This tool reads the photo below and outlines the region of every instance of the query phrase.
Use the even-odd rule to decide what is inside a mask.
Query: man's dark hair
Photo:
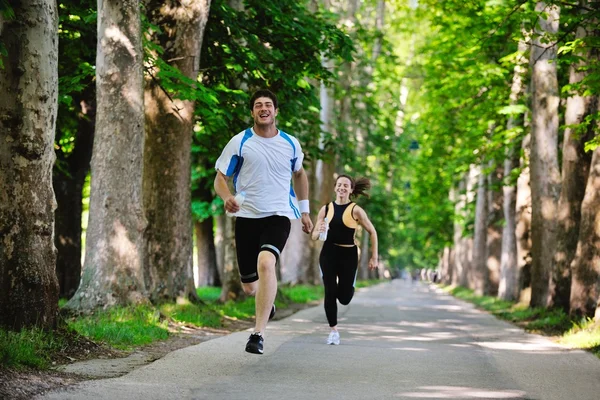
[[[251,111],[253,110],[254,104],[257,98],[264,97],[270,98],[273,102],[274,108],[277,109],[278,107],[278,103],[277,98],[275,94],[269,90],[265,89],[260,89],[253,94],[250,100],[249,106]]]

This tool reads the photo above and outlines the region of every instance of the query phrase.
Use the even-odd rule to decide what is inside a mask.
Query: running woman
[[[369,269],[375,269],[378,265],[378,240],[376,231],[363,208],[350,200],[361,195],[368,197],[367,191],[370,187],[370,181],[366,178],[361,178],[356,181],[348,175],[341,175],[336,178],[335,187],[336,200],[320,208],[312,237],[316,241],[321,233],[327,232],[327,236],[322,248],[319,259],[325,293],[324,306],[327,319],[331,329],[326,344],[340,345],[340,338],[337,322],[337,301],[344,305],[349,305],[355,291],[355,285],[358,267],[358,251],[355,241],[355,230],[360,225],[369,233],[371,245],[371,257],[369,261]]]
[[[278,109],[277,97],[270,91],[262,89],[252,95],[249,106],[254,125],[231,138],[216,163],[215,191],[224,202],[225,211],[236,215],[235,228],[235,239],[239,271],[244,292],[256,298],[256,319],[254,331],[249,338],[244,350],[256,354],[263,354],[264,334],[268,320],[274,315],[274,302],[277,292],[276,263],[287,241],[291,225],[290,219],[301,219],[303,231],[308,234],[314,228],[309,214],[308,179],[302,165],[304,156],[300,144],[296,138],[276,128]],[[238,204],[229,188],[230,177],[235,193],[245,192],[244,204]]]

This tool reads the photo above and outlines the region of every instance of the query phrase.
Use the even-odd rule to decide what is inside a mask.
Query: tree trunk
[[[319,142],[320,153],[326,156],[311,162],[313,172],[308,179],[311,183],[310,193],[312,194],[313,203],[317,203],[312,207],[313,215],[313,219],[316,224],[316,217],[320,208],[331,201],[334,194],[334,177],[336,161],[336,154],[325,148],[325,143],[327,135],[335,135],[335,130],[334,111],[335,103],[333,91],[327,87],[324,83],[320,83],[320,120],[321,134]],[[310,247],[311,252],[308,267],[301,272],[304,272],[300,278],[300,282],[315,284],[321,284],[321,273],[319,265],[319,258],[323,243],[313,242]],[[332,69],[334,65],[331,60],[323,59],[322,63],[327,69]],[[323,2],[326,7],[328,2]]]
[[[503,217],[502,213],[503,193],[497,188],[500,188],[503,176],[503,172],[502,168],[496,168],[487,176],[488,184],[487,196],[488,198],[487,245],[487,251],[486,268],[488,276],[485,293],[487,295],[496,296],[498,291],[500,272],[500,264],[502,249],[502,233]]]
[[[486,293],[486,289],[488,277],[487,268],[487,224],[488,216],[487,193],[487,177],[484,172],[483,166],[478,169],[478,184],[476,193],[475,220],[475,226],[473,252],[473,273],[470,286],[472,286],[476,295],[480,296]]]
[[[81,96],[75,96],[75,103],[82,106],[79,112],[77,132],[75,136],[75,144],[71,153],[67,156],[61,152],[57,152],[57,157],[62,160],[60,169],[55,166],[53,176],[53,185],[57,201],[55,232],[55,244],[57,248],[57,260],[56,271],[60,286],[60,297],[69,299],[75,293],[79,285],[81,277],[82,247],[82,233],[83,189],[90,167],[95,127],[95,90],[93,85],[85,90]]]
[[[600,146],[594,150],[584,199],[581,208],[581,220],[576,253],[572,265],[572,283],[570,297],[570,314],[576,316],[594,316],[596,320],[600,320],[599,302],[600,298]]]
[[[502,231],[502,243],[498,297],[504,300],[515,301],[519,299],[519,271],[517,251],[516,226],[516,184],[510,181],[503,184],[503,203],[504,225]],[[523,80],[526,73],[525,65],[527,61],[524,55],[527,49],[526,40],[520,40],[518,47],[519,55],[515,64],[511,88],[510,105],[516,105],[521,97],[525,87]],[[521,144],[520,135],[518,141],[507,150],[504,162],[504,180],[509,179],[518,164],[518,154],[517,150]],[[520,125],[520,119],[516,116],[511,115],[507,123],[507,131],[511,132]]]
[[[559,101],[557,77],[556,48],[555,41],[545,35],[556,35],[559,24],[559,8],[544,2],[537,2],[535,11],[545,13],[539,17],[539,30],[536,30],[531,50],[532,86],[532,128],[531,161],[532,229],[531,307],[547,307],[549,303],[549,283],[553,262],[553,252],[548,250],[556,247],[556,220],[557,202],[560,189],[560,173],[558,165],[558,111]]]
[[[448,285],[452,284],[452,280],[454,269],[453,265],[454,261],[453,249],[447,246],[443,249],[442,263],[442,267],[440,271],[440,279],[443,284]]]
[[[221,276],[222,288],[220,298],[221,303],[230,300],[235,300],[244,296],[241,284],[238,265],[236,255],[236,251],[234,238],[235,234],[235,226],[234,217],[223,217],[223,245],[225,246],[223,250],[223,268]]]
[[[465,238],[463,238],[464,228],[463,222],[456,218],[454,225],[453,243],[454,253],[454,263],[455,269],[452,275],[452,286],[462,286],[466,287],[466,271],[467,267],[464,262],[464,258],[465,248],[464,244]],[[453,191],[454,195],[451,192],[451,197],[455,198],[454,214],[457,218],[465,213],[464,209],[466,206],[466,195],[462,194],[466,186],[466,177],[459,182],[458,188]]]
[[[214,242],[213,223],[213,218],[209,217],[201,222],[197,221],[195,223],[197,258],[198,265],[196,286],[221,286],[216,259],[216,251]]]
[[[225,214],[222,214],[215,217],[215,235],[214,240],[217,269],[219,276],[219,281],[223,284],[225,257],[225,244],[226,236],[225,238],[226,218],[227,218]]]
[[[142,303],[148,301],[143,272],[144,242],[143,234],[146,226],[142,201],[142,184],[144,133],[143,74],[142,68],[143,56],[141,37],[141,23],[139,3],[105,0],[98,3],[98,41],[96,71],[97,106],[96,131],[92,158],[90,208],[84,267],[80,286],[66,307],[78,311],[90,311],[99,307]]]
[[[581,95],[577,93],[569,97],[566,102],[565,119],[565,128],[562,157],[562,183],[557,212],[557,241],[553,268],[550,285],[550,306],[561,308],[565,311],[569,312],[569,306],[571,283],[571,271],[570,266],[576,253],[581,217],[581,203],[584,197],[591,159],[591,154],[584,151],[584,143],[594,136],[594,126],[590,126],[585,134],[577,134],[570,126],[582,123],[597,110],[598,97]],[[592,54],[589,50],[577,55],[582,57],[580,62],[569,67],[569,83],[575,85],[583,80],[588,73],[592,63],[597,63],[598,55],[596,49]],[[587,34],[585,27],[579,27],[577,31],[577,38],[585,38]]]
[[[14,19],[3,22],[4,26],[0,33],[0,42],[4,44],[8,54],[2,58],[6,64],[0,71],[0,184],[0,317],[0,327],[17,330],[31,326],[51,328],[56,327],[59,287],[55,272],[56,258],[54,243],[54,211],[56,206],[52,185],[52,168],[55,158],[53,145],[57,110],[58,82],[58,16],[55,1],[25,0],[13,3]]]
[[[172,99],[161,85],[159,68],[152,67],[147,77],[145,91],[146,131],[144,154],[144,204],[147,213],[148,225],[146,230],[147,252],[144,265],[147,288],[152,302],[172,301],[178,298],[196,298],[193,276],[193,255],[191,203],[191,147],[194,119],[194,101],[179,100],[177,92]],[[152,40],[164,50],[163,58],[192,81],[197,79],[202,40],[209,12],[210,0],[195,0],[187,2],[168,1],[146,0],[147,18],[162,31],[153,33]]]
[[[294,284],[298,283],[301,275],[301,269],[307,269],[308,260],[310,260],[310,248],[308,243],[304,243],[307,239],[306,235],[302,230],[301,220],[291,220],[291,226],[289,238],[279,260],[279,277],[281,282]],[[310,283],[315,283],[311,281]]]

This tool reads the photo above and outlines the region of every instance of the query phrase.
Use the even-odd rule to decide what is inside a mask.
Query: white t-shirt
[[[256,218],[261,218],[275,215],[286,216],[291,219],[297,219],[301,216],[291,181],[292,173],[301,170],[304,156],[300,144],[296,138],[280,130],[276,136],[269,138],[265,138],[256,134],[251,127],[236,135],[229,141],[216,163],[215,168],[227,176],[232,177],[236,193],[245,192],[245,199],[240,209],[235,215],[239,217]]]

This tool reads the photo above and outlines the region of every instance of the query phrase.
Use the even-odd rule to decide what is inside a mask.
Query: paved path
[[[44,396],[39,399],[205,399],[216,400],[261,399],[319,399],[489,399],[600,400],[600,360],[585,352],[565,349],[540,336],[529,334],[423,284],[412,284],[396,280],[359,291],[350,306],[340,308],[341,346],[325,345],[328,329],[321,306],[301,311],[283,320],[270,323],[265,340],[265,355],[254,355],[243,352],[248,332],[236,333],[173,352],[159,360],[119,378],[90,381]]]

